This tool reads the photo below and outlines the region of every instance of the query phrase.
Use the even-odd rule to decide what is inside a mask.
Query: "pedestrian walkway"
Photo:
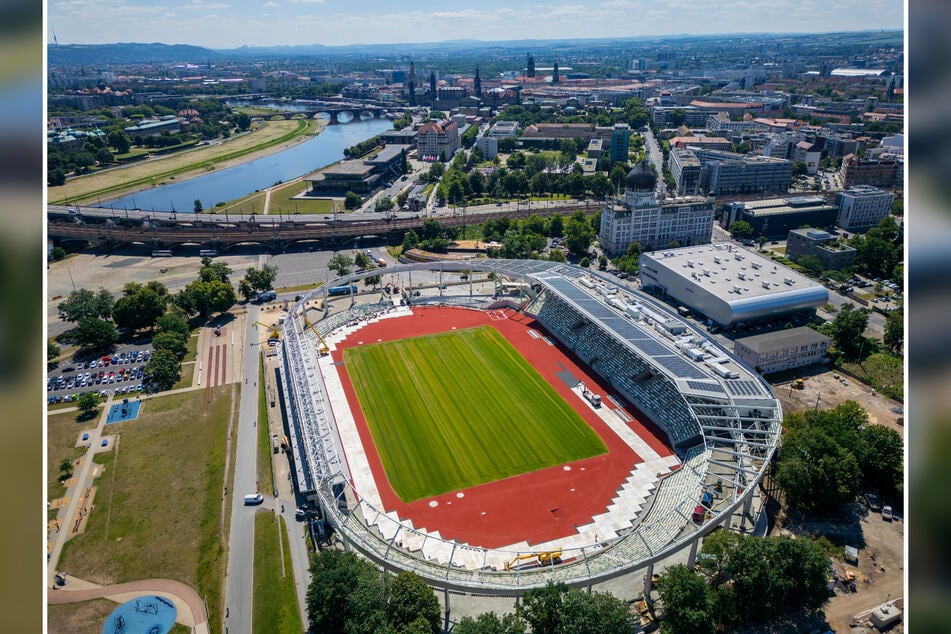
[[[114,441],[108,441],[106,447],[102,447],[103,431],[106,424],[113,397],[109,395],[99,417],[98,423],[95,429],[88,432],[86,453],[82,456],[79,471],[72,479],[64,497],[68,500],[61,508],[55,521],[50,523],[48,535],[48,584],[52,587],[63,545],[72,536],[81,532],[85,525],[85,520],[91,510],[95,489],[92,485],[95,477],[102,471],[95,468],[93,458],[96,453],[105,450],[113,450]]]

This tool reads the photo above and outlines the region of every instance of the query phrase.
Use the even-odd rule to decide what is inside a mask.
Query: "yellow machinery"
[[[305,323],[315,335],[319,342],[318,348],[317,349],[318,355],[323,356],[329,353],[329,347],[314,326],[306,316],[307,315],[302,313],[302,317]]]
[[[804,389],[804,380],[801,378],[796,378],[793,383],[793,387],[798,390],[800,390]]]
[[[542,566],[552,566],[561,562],[561,550],[549,551],[519,555],[509,562],[505,562],[505,570],[509,570],[520,565],[522,561],[535,560]]]
[[[281,339],[281,333],[280,329],[273,325],[269,325],[259,321],[255,321],[253,325],[258,325],[262,326],[270,331],[269,335],[269,339]]]

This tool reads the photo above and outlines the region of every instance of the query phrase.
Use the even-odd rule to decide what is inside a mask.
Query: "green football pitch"
[[[601,439],[524,358],[495,329],[485,326],[345,349],[343,359],[392,488],[404,503],[604,453],[608,450]]]

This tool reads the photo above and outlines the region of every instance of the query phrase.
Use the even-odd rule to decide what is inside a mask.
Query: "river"
[[[199,199],[205,209],[213,208],[215,203],[229,201],[285,181],[311,173],[344,158],[344,149],[392,128],[392,122],[384,119],[366,119],[345,124],[326,126],[317,136],[276,153],[239,165],[180,182],[159,186],[122,197],[102,204],[110,208],[161,211],[193,212],[195,199]]]

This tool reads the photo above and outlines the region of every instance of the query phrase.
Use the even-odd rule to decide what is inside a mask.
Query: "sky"
[[[435,42],[456,39],[498,40],[627,37],[646,35],[848,31],[903,28],[903,0],[610,0],[603,1],[553,0],[521,2],[517,0],[424,1],[408,0],[185,0],[175,3],[158,0],[47,0],[48,40],[52,42],[54,33],[59,44],[83,44],[129,42],[155,42],[196,45],[211,48],[312,44],[335,45],[366,43]]]

